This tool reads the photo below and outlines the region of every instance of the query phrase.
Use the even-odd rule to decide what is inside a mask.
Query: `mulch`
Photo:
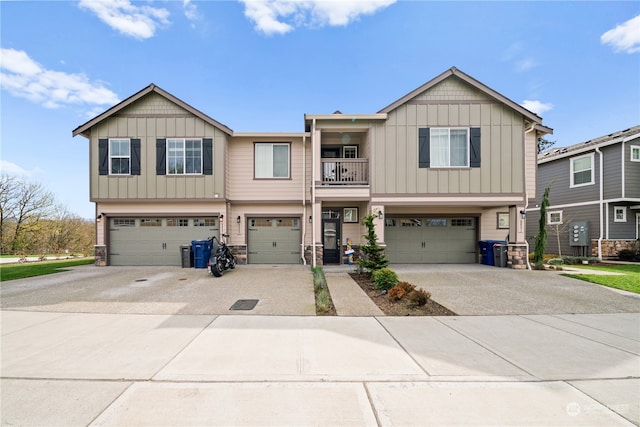
[[[392,316],[455,316],[457,314],[436,302],[430,298],[424,306],[413,307],[408,305],[402,301],[396,302],[391,301],[383,291],[374,288],[369,274],[350,273],[351,277],[362,289],[381,310],[385,315]]]

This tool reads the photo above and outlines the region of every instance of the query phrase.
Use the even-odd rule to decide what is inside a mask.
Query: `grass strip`
[[[617,273],[621,275],[578,274],[572,274],[568,273],[562,275],[597,284],[640,294],[640,265],[632,264],[621,264],[610,266],[598,266],[594,265],[584,266],[572,265],[571,267],[590,270],[596,270]]]
[[[92,264],[95,262],[93,257],[88,258],[85,258],[70,260],[50,261],[36,262],[21,264],[10,264],[0,265],[0,281],[7,281],[57,273],[67,271],[69,267]]]
[[[335,315],[337,314],[331,298],[322,267],[317,266],[318,267],[311,268],[314,276],[314,289],[316,308],[316,315]]]

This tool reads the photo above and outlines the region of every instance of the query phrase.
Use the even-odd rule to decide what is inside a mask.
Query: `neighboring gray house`
[[[548,231],[547,253],[560,253],[564,255],[580,255],[607,258],[616,258],[620,250],[635,248],[636,241],[640,236],[640,125],[571,146],[553,149],[538,156],[538,166],[536,207],[528,207],[527,236],[531,244],[538,231],[539,208],[545,188],[550,185],[550,206],[547,213]],[[561,243],[558,249],[558,235]]]

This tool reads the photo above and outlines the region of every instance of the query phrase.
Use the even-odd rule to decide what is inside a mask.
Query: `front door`
[[[341,245],[340,228],[340,219],[323,219],[322,227],[323,239],[323,264],[339,264],[340,262]]]

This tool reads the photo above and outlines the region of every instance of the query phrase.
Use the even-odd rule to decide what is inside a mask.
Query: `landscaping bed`
[[[395,302],[390,300],[387,294],[379,289],[374,289],[372,280],[368,274],[350,273],[351,277],[362,289],[381,310],[385,315],[392,316],[454,316],[457,314],[429,298],[424,306],[413,306],[401,301]]]

